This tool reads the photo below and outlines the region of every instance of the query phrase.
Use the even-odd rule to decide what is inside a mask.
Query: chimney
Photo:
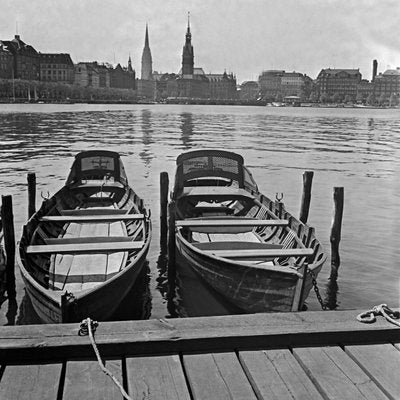
[[[373,82],[377,74],[377,70],[378,64],[377,60],[373,60],[373,67],[372,76],[372,80]]]

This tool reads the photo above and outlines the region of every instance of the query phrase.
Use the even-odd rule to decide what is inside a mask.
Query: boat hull
[[[46,289],[36,282],[25,269],[21,262],[20,265],[21,275],[25,285],[27,293],[34,309],[41,321],[45,323],[78,322],[89,317],[95,320],[104,320],[109,319],[132,288],[146,261],[149,245],[147,245],[135,263],[127,267],[117,275],[103,284],[93,289],[80,294],[75,298],[71,299],[72,303],[69,305],[67,315],[63,314],[61,296],[63,292],[58,292]]]
[[[296,271],[280,271],[276,269],[260,268],[235,262],[205,254],[192,246],[178,233],[176,237],[176,243],[177,249],[188,264],[204,281],[229,302],[243,311],[249,313],[277,311],[292,311],[296,301],[297,290],[302,290],[299,286],[299,280],[302,276]]]

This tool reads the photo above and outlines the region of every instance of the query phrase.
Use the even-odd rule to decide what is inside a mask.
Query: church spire
[[[148,26],[146,22],[145,41],[142,56],[141,80],[151,80],[152,78],[152,58],[149,43]]]
[[[149,47],[149,43],[148,32],[148,24],[146,23],[145,39],[145,47]]]
[[[185,75],[193,75],[194,67],[194,54],[193,47],[191,43],[190,20],[190,14],[188,11],[188,24],[187,28],[185,44],[183,48],[182,59],[182,74]]]
[[[129,72],[133,72],[131,57],[130,53],[129,55],[128,62],[128,70]]]

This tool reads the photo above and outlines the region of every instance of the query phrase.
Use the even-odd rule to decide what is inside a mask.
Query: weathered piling
[[[168,203],[169,181],[168,172],[161,172],[160,175],[160,234],[161,240],[165,239],[168,231]]]
[[[36,177],[35,173],[28,173],[27,175],[28,191],[28,219],[30,219],[32,215],[36,212]]]
[[[6,287],[9,300],[10,299],[14,299],[16,295],[15,278],[15,240],[14,225],[13,216],[12,195],[7,195],[2,197],[2,201],[1,216],[3,226],[4,240],[4,248],[6,255]]]
[[[334,211],[332,223],[330,236],[331,250],[331,276],[337,276],[337,272],[340,265],[339,245],[341,238],[341,231],[343,211],[344,199],[344,187],[334,187],[333,192],[334,207]]]
[[[330,236],[331,248],[331,267],[330,276],[326,285],[326,289],[324,301],[324,305],[331,310],[336,309],[338,305],[337,300],[338,286],[337,282],[338,274],[338,269],[340,265],[339,245],[341,238],[341,230],[343,210],[344,194],[343,187],[335,187],[333,192],[334,206],[333,218],[332,223]]]
[[[168,232],[168,280],[175,279],[176,263],[176,254],[175,231],[175,205],[172,201],[168,206],[169,211]]]
[[[311,199],[311,193],[312,183],[314,172],[312,171],[305,171],[303,174],[303,190],[300,209],[300,213],[299,220],[304,223],[307,223],[308,218]]]

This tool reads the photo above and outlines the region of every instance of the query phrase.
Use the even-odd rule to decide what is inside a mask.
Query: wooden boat
[[[313,279],[317,277],[326,258],[312,228],[302,223],[285,210],[282,203],[273,201],[260,193],[250,171],[243,165],[243,158],[235,153],[219,150],[200,150],[181,154],[177,159],[177,167],[174,188],[170,205],[171,214],[175,219],[175,235],[176,249],[204,281],[242,311],[248,312],[287,311],[300,310],[311,289]]]
[[[85,151],[76,156],[65,186],[49,199],[44,201],[41,207],[32,217],[24,227],[19,247],[19,263],[26,290],[38,315],[44,322],[51,323],[79,321],[88,317],[98,320],[108,319],[132,287],[145,261],[151,237],[151,223],[144,207],[143,202],[128,185],[127,178],[119,154],[111,151]]]

